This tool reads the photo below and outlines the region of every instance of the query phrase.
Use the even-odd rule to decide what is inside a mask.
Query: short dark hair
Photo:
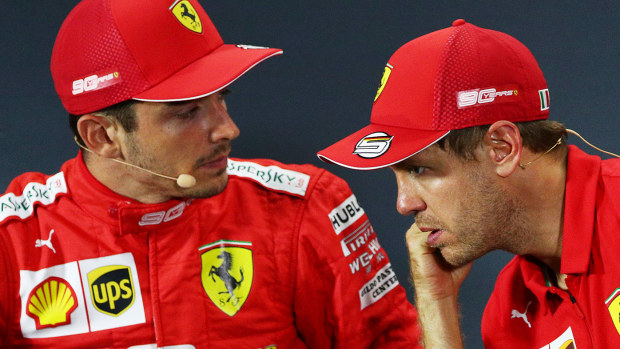
[[[536,120],[538,121],[518,122],[514,123],[518,128],[522,138],[523,146],[536,153],[541,153],[550,149],[561,138],[565,140],[567,136],[567,132],[565,126],[560,122],[548,120]],[[464,160],[475,160],[475,151],[481,143],[490,126],[491,125],[484,125],[449,131],[448,135],[437,142],[438,146],[443,150],[451,151]],[[564,140],[557,148],[563,149],[567,146]]]
[[[132,132],[137,128],[135,109],[132,107],[138,102],[131,99],[116,104],[96,112],[95,113],[110,117],[115,120],[118,121],[126,132]],[[69,114],[69,124],[74,136],[80,145],[85,146],[85,145],[78,131],[77,126],[78,121],[82,115]]]

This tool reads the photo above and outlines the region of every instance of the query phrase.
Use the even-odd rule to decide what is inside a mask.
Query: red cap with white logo
[[[73,9],[64,22],[57,36],[52,55],[51,68],[56,90],[64,106],[70,113],[78,115],[96,111],[129,99],[158,102],[190,100],[206,96],[223,89],[255,65],[268,58],[282,53],[281,49],[276,49],[244,45],[231,45],[225,44],[207,14],[196,0],[83,0]]]
[[[318,153],[319,159],[346,167],[363,170],[377,169],[395,164],[417,153],[446,136],[451,130],[490,124],[501,119],[515,122],[545,119],[549,116],[549,96],[546,82],[538,65],[530,51],[516,39],[504,33],[477,27],[460,19],[455,21],[451,27],[436,31],[413,40],[400,47],[387,62],[371,113],[371,124]]]

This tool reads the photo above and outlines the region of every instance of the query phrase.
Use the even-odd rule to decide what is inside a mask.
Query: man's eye
[[[178,116],[178,117],[184,119],[193,117],[195,115],[199,108],[197,107],[195,107],[187,111],[175,114]]]
[[[417,175],[422,174],[426,167],[422,166],[413,166],[410,168],[410,172]]]
[[[223,89],[225,90],[220,91],[218,95],[221,100],[225,99],[227,95],[228,95],[232,92],[229,88]]]

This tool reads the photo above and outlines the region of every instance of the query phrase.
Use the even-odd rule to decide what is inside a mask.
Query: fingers
[[[407,245],[411,259],[417,254],[431,253],[435,250],[429,247],[426,242],[428,236],[431,232],[422,232],[414,222],[406,233],[406,237]]]
[[[429,232],[422,232],[414,222],[406,233],[406,239],[409,252],[410,269],[412,278],[414,282],[419,279],[424,278],[428,275],[432,275],[436,273],[435,268],[437,268],[438,263],[437,258],[433,253],[435,249],[428,246],[427,239]]]

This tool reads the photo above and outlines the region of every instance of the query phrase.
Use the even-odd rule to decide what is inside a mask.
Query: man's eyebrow
[[[164,113],[168,113],[173,112],[173,113],[193,103],[197,100],[186,100],[184,101],[179,101],[165,102],[161,104],[161,108],[159,110]]]
[[[426,152],[427,153],[421,154],[426,150],[423,150],[399,162],[392,166],[399,167],[422,166],[426,165],[435,158],[434,154]]]
[[[417,165],[420,161],[419,159],[415,158],[411,157],[407,158],[393,165],[392,166],[396,168],[402,168],[409,167],[413,165]]]
[[[173,108],[190,104],[195,102],[197,100],[185,100],[183,101],[179,101],[165,102],[164,105],[167,108]]]
[[[186,100],[176,101],[164,102],[165,109],[181,107],[199,101],[204,98],[209,97],[207,96],[204,97]],[[229,88],[225,88],[221,90],[217,92],[215,92],[225,96],[231,93],[232,92]]]

